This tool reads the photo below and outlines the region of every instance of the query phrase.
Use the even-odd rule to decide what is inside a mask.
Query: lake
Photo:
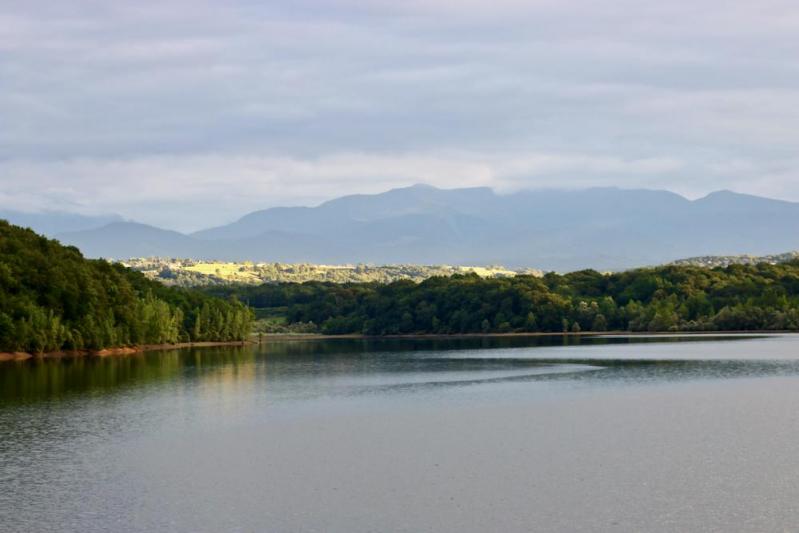
[[[603,531],[744,531],[793,530],[799,521],[799,335],[671,336],[648,337],[611,336],[599,338],[517,337],[469,339],[273,341],[255,347],[174,350],[123,357],[42,360],[0,363],[0,530],[5,532],[184,531],[366,532]]]

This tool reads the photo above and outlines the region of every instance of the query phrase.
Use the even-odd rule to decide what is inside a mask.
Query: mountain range
[[[88,257],[124,258],[150,256],[189,257],[235,261],[396,264],[401,263],[472,265],[501,264],[510,267],[527,267],[563,271],[585,268],[612,270],[667,262],[690,256],[746,254],[766,255],[799,248],[799,204],[720,190],[693,201],[668,191],[595,188],[580,190],[540,190],[498,194],[488,188],[439,189],[422,184],[377,194],[344,196],[313,207],[279,207],[252,212],[229,224],[187,234],[116,219],[76,229],[48,230],[40,220],[38,230],[80,248]],[[11,222],[21,222],[9,214]]]
[[[115,222],[122,222],[122,217],[118,215],[101,215],[95,216],[64,212],[25,212],[17,210],[0,208],[0,219],[5,219],[16,225],[30,228],[39,233],[50,236],[65,232],[76,232],[100,227]]]

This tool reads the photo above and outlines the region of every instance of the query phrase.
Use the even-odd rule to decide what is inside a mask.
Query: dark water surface
[[[557,338],[480,338],[440,340],[350,340],[271,342],[260,347],[180,350],[116,358],[90,358],[0,363],[0,532],[111,531],[302,531],[347,532],[384,531],[792,531],[799,522],[799,336],[757,336]]]

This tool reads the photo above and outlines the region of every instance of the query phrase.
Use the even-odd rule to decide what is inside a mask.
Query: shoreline
[[[200,342],[189,342],[170,344],[153,344],[123,347],[109,348],[98,350],[77,350],[46,352],[37,354],[26,352],[0,352],[0,362],[11,361],[23,361],[31,359],[45,359],[87,357],[103,357],[129,355],[153,351],[159,351],[175,349],[206,347],[231,346],[245,346],[254,344],[250,341],[204,341]]]
[[[83,357],[100,357],[132,355],[152,351],[160,351],[177,349],[230,346],[237,347],[263,344],[272,341],[344,340],[379,340],[383,339],[406,340],[434,340],[488,338],[585,337],[619,336],[628,337],[673,337],[704,336],[711,337],[740,335],[745,336],[799,334],[799,331],[781,330],[767,330],[759,331],[736,330],[732,331],[643,332],[617,331],[593,332],[529,332],[483,333],[433,334],[403,334],[381,335],[348,334],[334,335],[303,333],[298,334],[282,333],[264,334],[259,338],[258,334],[253,334],[247,341],[214,341],[188,342],[172,344],[157,344],[89,350],[58,351],[41,353],[17,352],[0,352],[0,362]]]
[[[799,334],[799,331],[785,330],[741,330],[719,331],[676,331],[646,332],[638,331],[634,332],[621,330],[619,331],[607,331],[597,332],[593,331],[575,332],[520,332],[498,333],[467,333],[445,334],[401,334],[379,335],[348,334],[332,335],[309,333],[282,333],[262,334],[262,341],[279,340],[326,340],[341,339],[358,340],[401,339],[418,340],[485,338],[542,337],[590,337],[605,336],[644,337],[667,336],[675,337],[700,336],[768,335]],[[250,336],[253,344],[259,344],[258,333]]]

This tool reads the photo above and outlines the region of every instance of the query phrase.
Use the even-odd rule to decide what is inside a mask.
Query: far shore
[[[5,361],[22,361],[34,358],[59,358],[82,357],[86,356],[93,357],[102,357],[128,355],[151,351],[179,349],[184,348],[230,346],[245,346],[253,343],[249,341],[229,341],[221,342],[207,341],[205,342],[190,342],[170,344],[153,344],[134,346],[110,348],[99,350],[77,350],[46,352],[42,353],[16,352],[0,352],[0,362]]]
[[[662,336],[705,336],[740,335],[798,334],[799,331],[783,330],[745,330],[723,331],[665,331],[655,332],[635,331],[616,331],[552,332],[519,332],[497,333],[466,333],[444,334],[399,334],[381,335],[341,334],[333,335],[309,333],[263,333],[260,338],[265,342],[275,340],[311,340],[356,339],[371,340],[384,339],[453,339],[523,337],[580,337],[613,336],[639,336],[643,337]],[[257,344],[259,338],[259,334],[252,334],[250,338]]]
[[[22,361],[36,358],[43,359],[82,357],[99,357],[131,355],[151,351],[159,351],[188,348],[221,347],[225,346],[240,347],[273,341],[331,340],[339,339],[362,340],[396,339],[419,340],[492,338],[573,337],[622,336],[652,337],[657,336],[708,336],[796,334],[799,332],[783,330],[777,331],[772,330],[754,331],[736,330],[738,331],[698,331],[652,332],[611,331],[597,332],[592,331],[582,332],[530,332],[484,333],[432,334],[404,334],[382,335],[345,334],[333,335],[302,333],[295,334],[289,333],[252,334],[249,341],[203,342],[191,342],[171,344],[152,344],[136,346],[110,348],[99,350],[76,350],[39,353],[19,352],[0,352],[0,362],[9,361]]]

